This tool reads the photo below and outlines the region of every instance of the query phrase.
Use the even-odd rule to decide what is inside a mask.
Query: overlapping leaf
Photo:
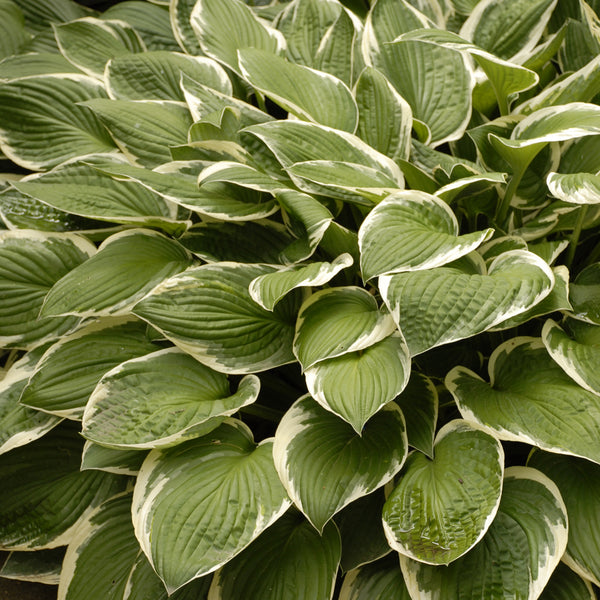
[[[552,452],[584,457],[595,462],[600,462],[600,445],[595,433],[600,423],[600,397],[580,387],[550,357],[541,340],[530,338],[514,338],[496,348],[489,361],[490,385],[465,367],[456,367],[447,376],[446,385],[452,393],[463,416],[475,421],[501,439],[528,443]]]
[[[272,441],[265,440],[257,446],[254,442],[250,431],[243,423],[230,419],[206,437],[190,441],[167,450],[153,450],[148,456],[139,473],[134,493],[132,510],[135,532],[144,552],[171,593],[189,581],[214,571],[237,555],[265,529],[279,518],[290,505],[273,465]]]
[[[405,424],[401,411],[394,404],[387,407],[369,421],[360,435],[348,424],[320,407],[310,396],[306,395],[296,401],[280,421],[275,437],[273,452],[276,469],[291,499],[320,532],[332,516],[353,501],[372,492],[386,483],[400,470],[406,458],[407,448]]]
[[[58,585],[63,560],[65,552],[63,548],[55,548],[57,549],[41,550],[33,552],[13,552],[9,553],[0,571],[0,576],[4,578],[30,582],[42,583],[48,585]]]

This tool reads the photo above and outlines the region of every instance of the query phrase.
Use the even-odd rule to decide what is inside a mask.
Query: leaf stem
[[[507,222],[508,214],[511,202],[517,190],[526,169],[526,167],[514,173],[511,178],[505,190],[504,196],[499,206],[496,216],[496,222],[498,226],[507,230]]]
[[[585,219],[588,207],[587,205],[582,205],[579,210],[580,210],[574,229],[571,235],[565,264],[570,270],[574,259],[575,254]]]

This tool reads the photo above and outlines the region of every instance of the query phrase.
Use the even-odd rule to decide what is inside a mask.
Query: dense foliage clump
[[[593,600],[600,577],[600,52],[599,3],[580,0],[294,0],[290,1],[192,0],[125,1],[98,13],[70,0],[0,0],[0,180],[0,485],[0,548],[12,551],[0,575],[59,584],[58,597],[67,600],[238,600],[537,599]]]

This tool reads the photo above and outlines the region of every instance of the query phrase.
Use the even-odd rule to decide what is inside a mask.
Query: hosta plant
[[[0,230],[0,547],[9,553],[0,576],[56,583],[60,600],[323,600],[593,599],[600,580],[600,10],[600,2],[577,0],[271,0],[130,0],[97,12],[69,0],[0,0],[0,138],[1,156]]]

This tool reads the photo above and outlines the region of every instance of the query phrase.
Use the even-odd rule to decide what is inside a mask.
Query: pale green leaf
[[[476,198],[483,192],[491,188],[497,184],[505,184],[507,177],[505,173],[500,173],[489,172],[479,175],[474,175],[460,178],[445,185],[434,191],[434,195],[449,204],[463,198],[469,200],[471,197]]]
[[[25,29],[24,24],[24,17],[19,7],[10,0],[2,0],[0,3],[0,9],[3,17],[0,23],[0,59],[11,56],[19,52],[29,39],[29,35]]]
[[[142,463],[146,456],[147,452],[135,450],[118,450],[101,446],[90,442],[86,442],[82,451],[81,470],[99,470],[120,475],[137,476]]]
[[[318,291],[307,299],[301,307],[296,324],[296,332],[294,340],[294,353],[305,370],[319,361],[341,356],[347,353],[360,351],[389,336],[395,329],[393,321],[387,313],[379,310],[376,300],[366,290],[356,287],[337,287]]]
[[[306,384],[309,392],[320,405],[348,422],[360,436],[368,420],[395,398],[406,386],[409,378],[411,365],[407,346],[400,334],[396,333],[363,349],[320,361],[305,370]]]
[[[289,267],[267,274],[259,276],[250,283],[249,290],[251,297],[260,305],[267,310],[272,310],[277,302],[292,290],[301,287],[312,287],[321,286],[327,283],[343,269],[350,267],[353,263],[352,257],[348,254],[343,254],[330,263],[326,262],[315,262],[307,265],[301,264]]]
[[[216,573],[207,600],[237,600],[241,593],[245,600],[264,600],[271,597],[280,600],[296,600],[300,597],[315,600],[330,600],[341,552],[340,536],[334,524],[329,522],[320,536],[301,513],[291,509],[245,550]]]
[[[562,560],[581,576],[599,586],[600,581],[600,544],[598,515],[600,511],[600,466],[581,459],[568,456],[558,456],[536,450],[529,456],[527,464],[541,471],[550,478],[558,487],[566,505],[569,523],[569,532],[567,548]]]
[[[48,585],[58,585],[60,573],[65,552],[63,547],[54,549],[41,550],[34,552],[11,552],[7,557],[0,571],[0,577],[22,581],[41,583]]]
[[[600,175],[579,172],[566,174],[558,173],[549,173],[547,179],[548,188],[552,196],[564,202],[583,205],[594,204],[600,204]]]
[[[78,524],[96,506],[109,497],[122,490],[124,486],[121,479],[113,475],[96,471],[79,472],[82,443],[77,428],[70,423],[56,427],[40,439],[5,454],[0,465],[0,480],[3,491],[2,502],[0,506],[0,519],[3,524],[0,539],[3,549],[28,550],[59,547],[69,542]]]
[[[39,349],[25,355],[8,369],[0,381],[0,455],[14,448],[28,444],[41,437],[60,422],[60,418],[37,411],[19,404],[19,399],[43,351]]]
[[[395,401],[403,412],[407,427],[409,445],[425,454],[432,459],[434,455],[434,439],[438,415],[438,393],[433,381],[423,374],[412,370],[408,384]]]
[[[496,348],[489,360],[490,385],[466,367],[456,367],[447,376],[446,385],[453,395],[464,418],[475,421],[502,440],[525,442],[551,452],[583,457],[600,464],[600,443],[595,433],[600,425],[600,397],[580,387],[552,359],[540,339],[528,338],[514,338]]]
[[[520,249],[500,254],[492,263],[487,274],[465,271],[464,264],[459,261],[455,264],[428,270],[379,277],[379,288],[386,304],[406,340],[412,356],[437,346],[473,336],[530,309],[549,295],[554,285],[554,274],[548,265],[532,253]]]
[[[3,300],[0,306],[0,341],[3,346],[27,348],[33,347],[46,341],[58,338],[76,327],[81,319],[72,317],[37,319],[45,296],[51,287],[66,274],[94,254],[96,249],[88,240],[75,234],[63,233],[46,233],[30,230],[0,231],[0,293]]]
[[[106,99],[106,94],[103,87],[95,80],[84,75],[71,74],[39,76],[3,83],[0,89],[0,147],[5,155],[20,166],[33,170],[40,170],[50,168],[68,159],[93,153],[112,152],[115,148],[114,143],[98,119],[79,103],[93,99]]]
[[[280,53],[285,47],[285,40],[280,32],[271,27],[263,21],[258,19],[249,7],[240,0],[198,0],[195,5],[190,17],[191,25],[197,36],[201,47],[205,54],[223,63],[239,74],[237,51],[247,48],[254,48],[264,50],[274,54]]]
[[[493,54],[518,64],[528,57],[542,35],[558,0],[480,0],[460,30],[460,35]]]
[[[135,229],[114,234],[104,241],[95,255],[68,273],[55,283],[46,296],[40,313],[42,317],[59,315],[102,316],[127,314],[134,305],[157,285],[166,279],[184,270],[192,264],[192,257],[178,242],[151,230]]]
[[[363,222],[359,230],[359,244],[361,255],[361,270],[365,281],[377,276],[409,271],[426,270],[452,262],[476,249],[479,245],[491,237],[493,230],[489,229],[459,236],[459,226],[455,215],[445,202],[432,195],[415,190],[407,190],[390,195],[373,209]]]
[[[238,52],[241,73],[252,86],[287,111],[298,118],[352,133],[356,130],[358,119],[358,107],[347,85],[332,75],[290,62],[270,52],[253,49],[245,49]]]
[[[203,169],[199,176],[199,182],[200,186],[212,183],[228,183],[266,193],[275,194],[289,189],[289,182],[285,182],[274,178],[270,175],[250,165],[237,162],[227,161],[219,161]]]
[[[96,320],[73,334],[66,336],[47,350],[31,375],[21,396],[21,404],[53,414],[75,418],[80,418],[90,395],[103,374],[126,360],[153,352],[158,348],[148,340],[145,323],[124,317]]]
[[[49,29],[50,25],[54,23],[60,23],[67,22],[90,15],[89,9],[71,0],[13,0],[23,12],[27,28],[37,33]]]
[[[25,54],[19,54],[5,59],[0,62],[0,80],[6,81],[38,76],[43,75],[56,74],[81,73],[81,71],[71,64],[60,54],[42,53],[29,53]]]
[[[54,29],[58,45],[63,56],[77,67],[87,74],[98,79],[103,79],[106,63],[111,59],[118,56],[142,52],[146,50],[145,46],[138,33],[128,24],[122,21],[104,20],[92,17],[87,17],[68,23],[55,25]]]
[[[270,271],[269,267],[231,263],[215,263],[191,269],[166,280],[134,307],[133,312],[151,324],[182,349],[204,364],[220,372],[243,374],[265,370],[293,361],[292,342],[294,331],[293,324],[298,305],[298,297],[292,294],[281,300],[272,312],[259,307],[249,295],[248,286],[253,279]]]
[[[410,598],[398,560],[398,556],[394,552],[379,560],[348,572],[345,577],[340,592],[339,600],[410,600]]]
[[[434,446],[434,458],[430,459],[417,451],[410,455],[399,477],[398,483],[388,498],[383,510],[383,521],[388,543],[400,554],[428,564],[447,565],[466,553],[482,538],[495,517],[500,501],[502,486],[504,454],[501,444],[497,439],[465,421],[455,420],[445,425],[437,434]]]
[[[248,428],[239,421],[230,419],[206,437],[186,442],[171,449],[151,451],[141,468],[135,487],[132,510],[135,532],[144,552],[171,593],[189,581],[214,571],[237,555],[285,512],[290,504],[273,465],[272,441],[266,440],[256,445]]]
[[[139,358],[129,360],[119,365],[104,375],[91,395],[83,416],[83,435],[90,441],[117,449],[147,449],[174,445],[183,441],[205,435],[220,425],[224,417],[232,415],[240,409],[256,400],[260,387],[260,380],[252,374],[240,381],[237,393],[231,394],[227,377],[210,369],[176,348],[167,348]]]
[[[405,424],[401,411],[394,405],[385,408],[369,421],[360,435],[347,423],[320,407],[310,396],[306,395],[299,399],[286,413],[280,422],[275,437],[273,452],[276,469],[291,499],[306,516],[317,530],[321,531],[334,514],[355,500],[372,492],[392,479],[401,468],[406,458],[407,448]]]
[[[567,320],[565,324],[571,335],[566,332],[556,323],[551,318],[545,323],[542,333],[542,339],[547,350],[556,363],[576,382],[584,388],[600,396],[600,327],[573,319]]]
[[[410,151],[410,140],[412,125],[412,111],[405,99],[398,93],[381,72],[371,67],[366,67],[360,75],[355,87],[355,94],[359,112],[359,118],[357,134],[361,139],[378,151],[394,160],[401,159],[408,160]]]
[[[468,553],[447,567],[427,565],[401,556],[401,566],[411,598],[426,598],[432,600],[454,600],[458,598],[482,598],[500,600],[508,597],[515,600],[537,600],[565,550],[567,538],[567,517],[565,507],[556,485],[538,470],[525,467],[506,468],[502,497],[496,517],[482,540]]]
[[[196,0],[171,0],[169,3],[170,23],[175,37],[179,45],[187,54],[199,56],[203,54],[199,44],[198,39],[192,27],[190,20],[192,10],[196,4]]]
[[[112,98],[127,100],[164,100],[185,101],[185,97],[180,85],[182,73],[226,94],[232,94],[231,82],[224,69],[212,59],[190,56],[174,52],[154,51],[122,56],[113,59],[107,64],[105,78],[108,93]]]

